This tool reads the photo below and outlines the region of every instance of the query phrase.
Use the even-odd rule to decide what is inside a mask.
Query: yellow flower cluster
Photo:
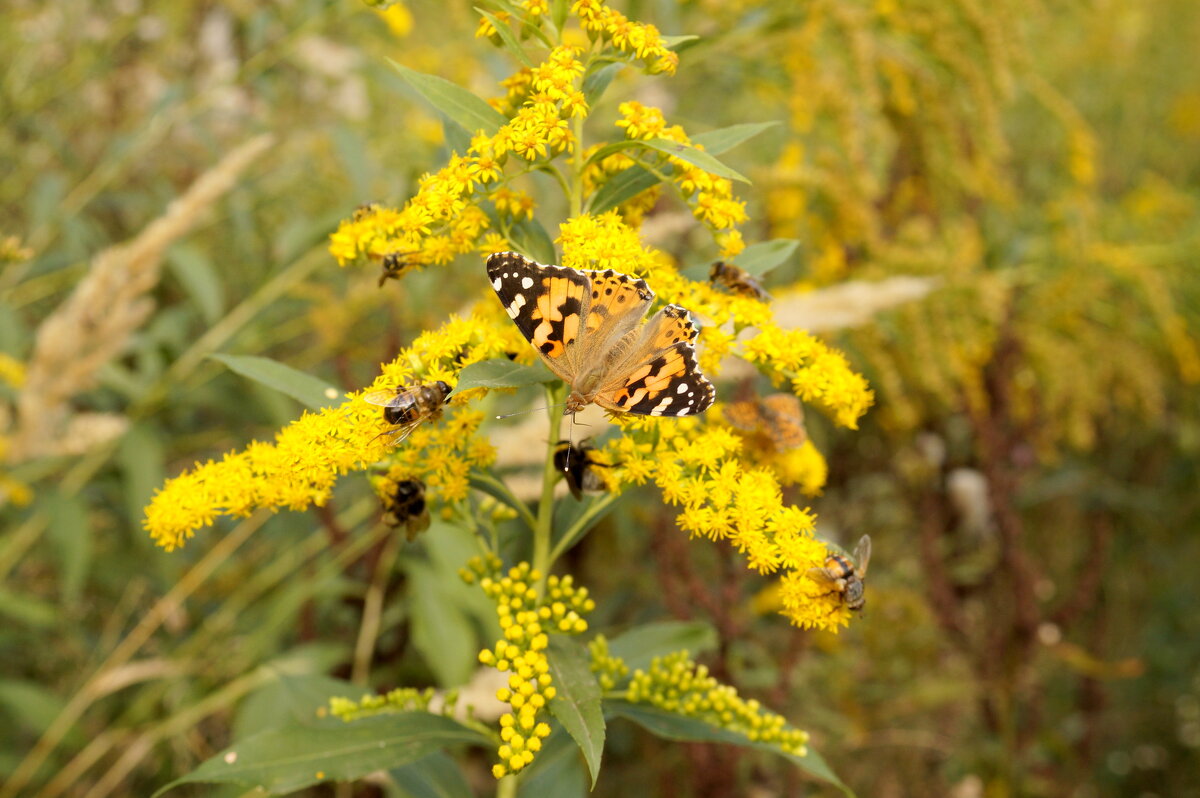
[[[575,586],[571,576],[547,578],[544,594],[540,595],[537,587],[542,575],[524,561],[503,573],[501,560],[493,554],[486,558],[473,558],[460,574],[469,584],[477,581],[495,603],[503,636],[493,648],[480,651],[479,662],[510,674],[507,688],[499,690],[496,698],[510,704],[512,710],[500,718],[502,744],[498,750],[499,761],[491,770],[497,779],[522,770],[531,763],[551,730],[547,723],[539,720],[556,694],[545,651],[549,644],[548,633],[579,634],[588,629],[584,618],[595,606],[586,588]]]
[[[678,55],[667,47],[663,38],[655,26],[634,22],[619,12],[606,6],[602,0],[575,0],[570,12],[578,17],[581,25],[593,42],[600,39],[624,53],[634,55],[643,61],[651,74],[664,73],[673,75],[678,65]]]
[[[731,231],[735,226],[747,220],[744,202],[734,199],[732,183],[729,179],[714,175],[680,158],[669,155],[660,155],[660,161],[672,167],[672,178],[692,208],[694,216],[715,232]],[[682,128],[678,125],[667,127],[661,111],[634,101],[627,101],[618,106],[622,117],[616,124],[625,130],[627,138],[637,140],[649,140],[659,138],[694,146]],[[736,243],[732,248],[725,244],[726,250],[737,250]]]
[[[627,701],[652,705],[670,712],[694,718],[714,726],[743,735],[750,741],[775,746],[785,753],[800,756],[806,756],[809,736],[806,732],[789,726],[782,716],[764,709],[757,700],[741,698],[734,687],[721,684],[709,674],[707,668],[694,662],[685,650],[654,659],[648,671],[636,670],[632,675],[627,695]]]
[[[477,204],[476,194],[503,179],[503,167],[510,153],[530,162],[574,149],[568,118],[587,114],[587,105],[579,85],[584,70],[574,47],[562,46],[553,49],[545,62],[531,70],[523,70],[507,81],[510,104],[524,97],[513,118],[492,136],[474,135],[467,154],[454,154],[445,168],[420,178],[418,193],[400,210],[374,205],[367,206],[342,223],[331,236],[330,251],[342,266],[363,257],[375,260],[401,260],[410,267],[449,263],[456,255],[471,252],[490,223],[486,214]]]
[[[786,381],[793,393],[805,402],[819,405],[831,411],[839,425],[856,430],[858,420],[870,406],[874,398],[864,378],[850,368],[845,356],[802,330],[785,330],[773,325],[761,325],[759,334],[742,344],[742,357],[760,367],[777,385]]]
[[[199,529],[211,525],[219,514],[243,518],[259,508],[298,510],[325,503],[338,477],[349,471],[362,469],[386,455],[388,426],[379,407],[369,404],[356,394],[339,406],[305,414],[276,435],[275,443],[252,442],[244,451],[226,454],[220,461],[209,461],[167,482],[148,505],[143,524],[157,543],[169,551],[179,547]],[[388,365],[369,390],[390,390],[416,382],[443,380],[453,385],[462,366],[526,348],[516,328],[509,330],[475,317],[451,318],[442,328],[425,333]],[[466,495],[466,474],[472,466],[490,464],[495,454],[487,440],[474,434],[482,418],[478,412],[462,409],[452,410],[443,424],[423,423],[394,456],[447,501],[457,501]],[[455,397],[454,403],[466,402],[474,390]]]
[[[589,668],[596,677],[598,683],[603,691],[611,691],[629,675],[629,669],[624,660],[610,654],[608,642],[604,635],[597,635],[588,645],[590,660]]]
[[[329,702],[329,713],[347,722],[370,716],[400,712],[427,711],[434,696],[434,691],[431,687],[421,690],[413,688],[396,688],[383,695],[365,695],[358,701],[342,697],[332,697]],[[451,712],[455,696],[447,698],[446,709]]]
[[[725,426],[702,425],[699,419],[624,418],[618,419],[627,433],[610,444],[606,451],[617,466],[611,469],[620,487],[651,482],[658,486],[665,502],[682,508],[676,523],[693,537],[727,541],[746,557],[748,566],[764,574],[781,572],[781,580],[805,579],[808,569],[823,566],[828,553],[825,546],[813,536],[814,518],[808,510],[784,504],[778,479],[769,469],[750,467],[739,458],[740,438]],[[786,605],[784,614],[798,627],[836,629],[841,620],[836,597],[815,595]]]

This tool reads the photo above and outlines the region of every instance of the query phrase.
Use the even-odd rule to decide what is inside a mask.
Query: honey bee
[[[803,410],[798,398],[791,394],[779,393],[760,398],[753,398],[735,402],[726,407],[724,413],[727,421],[734,427],[747,433],[768,450],[777,451],[799,447],[807,441]]]
[[[381,434],[389,436],[393,444],[398,443],[408,436],[421,422],[438,416],[452,389],[445,381],[439,381],[400,387],[392,391],[375,391],[364,395],[363,399],[369,403],[383,407],[384,420],[395,427]]]
[[[384,518],[385,522],[394,529],[404,529],[409,543],[430,526],[431,520],[425,497],[425,485],[418,479],[406,479],[394,483],[394,487],[383,499],[385,513]]]
[[[832,592],[840,594],[841,599],[851,611],[861,611],[865,605],[864,584],[871,553],[871,541],[869,535],[864,534],[856,546],[852,561],[843,554],[831,554],[826,560],[824,567],[809,569],[808,576],[820,584],[830,587]]]
[[[610,467],[608,463],[599,462],[596,458],[597,449],[591,444],[590,440],[583,440],[576,446],[567,441],[558,441],[554,456],[554,466],[562,473],[572,494],[576,500],[581,500],[584,492],[598,492],[606,490],[606,486],[597,469]]]
[[[717,261],[712,264],[710,275],[710,282],[714,284],[720,284],[732,291],[741,295],[753,297],[763,302],[769,302],[771,298],[770,294],[760,285],[758,281],[738,266],[722,261]]]

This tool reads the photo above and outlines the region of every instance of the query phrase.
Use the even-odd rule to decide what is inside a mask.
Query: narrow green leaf
[[[418,72],[389,59],[390,63],[413,88],[438,110],[472,133],[481,129],[488,135],[492,135],[508,120],[485,101],[467,90],[443,78]]]
[[[672,740],[694,742],[713,742],[737,745],[774,754],[785,758],[806,772],[837,787],[847,796],[853,798],[854,794],[836,775],[820,755],[809,745],[804,757],[784,753],[777,747],[770,744],[753,742],[741,734],[688,717],[668,712],[656,707],[617,700],[605,701],[605,709],[609,714],[630,720],[657,736]]]
[[[377,770],[397,768],[453,745],[488,743],[483,736],[447,717],[424,712],[407,712],[367,718],[340,726],[293,726],[265,731],[233,745],[203,763],[191,773],[161,788],[154,796],[160,795],[181,784],[194,783],[234,783],[258,788],[269,794],[282,795],[317,783],[355,779]]]
[[[45,731],[64,708],[66,703],[62,698],[36,682],[16,679],[2,679],[0,683],[0,709],[4,710],[4,715],[15,722],[16,729],[9,728],[10,733],[18,729],[33,732],[39,735]]]
[[[223,354],[215,354],[208,356],[222,363],[235,372],[289,396],[312,409],[319,409],[336,403],[341,395],[339,391],[321,380],[270,358],[255,356],[239,356]]]
[[[460,768],[453,758],[442,752],[437,752],[398,768],[393,769],[388,772],[407,798],[461,798],[473,795],[471,788]]]
[[[172,275],[180,284],[196,306],[205,322],[211,325],[223,315],[225,305],[223,287],[220,279],[211,261],[203,251],[194,245],[186,243],[178,243],[170,249],[167,256],[167,264]]]
[[[537,219],[525,219],[512,225],[510,232],[510,239],[517,250],[538,262],[546,264],[554,264],[558,262],[557,253],[552,238]]]
[[[121,472],[126,511],[130,519],[139,521],[156,488],[163,484],[166,476],[166,456],[163,442],[158,432],[159,428],[148,423],[137,423],[130,428],[121,440],[114,460]]]
[[[533,796],[546,796],[554,798],[585,798],[588,794],[588,777],[577,746],[563,729],[556,729],[545,741],[534,762],[523,774],[521,780],[521,793]]]
[[[641,140],[629,139],[612,142],[601,147],[592,154],[585,165],[595,164],[617,152],[638,147],[645,143]]]
[[[310,726],[319,725],[340,727],[345,723],[334,716],[318,714],[318,710],[327,709],[329,699],[335,697],[358,698],[365,691],[362,686],[318,674],[291,674],[280,672],[277,677],[269,680],[244,699],[238,707],[233,727],[233,739],[244,739],[256,734],[289,725]]]
[[[590,213],[599,214],[612,209],[659,183],[660,179],[643,167],[633,166],[615,175],[604,183],[592,198],[589,208]]]
[[[771,122],[738,124],[699,134],[691,137],[693,144],[704,146],[704,151],[712,155],[719,155],[731,149],[741,143],[780,123],[776,121]]]
[[[488,20],[495,29],[504,45],[527,67],[532,68],[536,65],[528,56],[514,35],[510,26],[486,10],[476,6],[475,10]]]
[[[556,29],[561,31],[567,19],[569,8],[569,0],[553,0],[551,17]]]
[[[687,48],[680,45],[690,45],[699,41],[700,37],[696,35],[675,35],[673,36],[662,36],[661,39],[663,45],[670,49],[676,50],[677,52]]]
[[[785,262],[795,253],[800,244],[799,240],[793,239],[775,239],[770,241],[756,243],[747,247],[732,260],[738,266],[752,276],[760,276],[773,269]]]
[[[93,535],[88,527],[87,506],[77,497],[55,492],[48,499],[50,519],[48,530],[49,539],[53,543],[60,571],[60,583],[62,602],[70,606],[79,600],[91,561],[93,549]]]
[[[462,126],[446,115],[442,113],[443,135],[447,148],[461,156],[466,154],[470,145],[471,133]]]
[[[468,365],[459,372],[459,380],[451,396],[467,389],[480,387],[492,389],[522,387],[535,384],[550,382],[557,378],[546,369],[540,362],[529,367],[504,358],[497,358]]]
[[[744,176],[724,164],[710,154],[690,146],[663,139],[652,139],[641,143],[647,147],[683,160],[711,174],[749,184],[749,180]]]
[[[693,655],[716,649],[718,641],[716,631],[710,624],[700,621],[663,621],[636,626],[609,640],[610,653],[623,659],[631,671],[648,668],[653,658],[686,649]]]
[[[550,711],[576,742],[588,766],[594,788],[599,773],[605,738],[605,723],[602,709],[600,688],[589,667],[588,653],[580,643],[558,635],[552,635],[547,653],[552,677],[557,693],[549,703]]]
[[[625,63],[615,62],[609,63],[591,71],[585,76],[582,87],[588,107],[593,107],[602,96],[617,74],[625,67]]]

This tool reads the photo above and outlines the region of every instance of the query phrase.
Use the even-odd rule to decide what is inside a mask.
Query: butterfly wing
[[[807,433],[803,421],[803,410],[799,400],[795,395],[779,393],[768,396],[762,400],[763,409],[770,422],[769,433],[773,436],[777,449],[797,448],[807,441]]]
[[[699,334],[687,311],[678,305],[667,305],[647,322],[637,341],[623,361],[609,372],[612,378],[595,397],[594,401],[606,409],[643,415],[660,415],[681,416],[701,413],[711,405],[715,397],[715,389],[699,370],[695,354],[694,338]]]
[[[539,352],[549,367],[562,379],[571,382],[577,371],[576,359],[571,356],[580,335],[583,316],[586,312],[592,286],[587,274],[578,270],[538,263],[513,252],[502,252],[491,255],[487,261],[487,273],[494,289],[510,317],[522,333]]]

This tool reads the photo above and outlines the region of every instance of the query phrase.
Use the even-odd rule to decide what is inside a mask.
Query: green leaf
[[[417,91],[432,105],[471,133],[482,129],[487,135],[493,135],[508,120],[485,101],[467,90],[443,78],[418,72],[389,59],[390,64],[398,71],[408,84]]]
[[[534,762],[523,774],[521,780],[521,793],[533,796],[548,796],[554,798],[585,798],[588,794],[587,776],[577,747],[568,734],[557,728],[545,741]]]
[[[471,622],[447,590],[446,582],[425,562],[413,559],[405,562],[404,569],[408,577],[407,597],[412,617],[412,642],[442,687],[453,687],[467,683],[476,666],[477,639]]]
[[[5,716],[15,722],[16,729],[9,727],[10,733],[19,729],[42,734],[59,715],[66,703],[62,698],[36,682],[14,679],[0,680],[0,708]]]
[[[669,49],[680,51],[688,48],[679,46],[686,44],[690,46],[691,44],[699,41],[700,37],[696,35],[676,35],[672,36],[662,36],[661,39],[662,44]]]
[[[569,0],[553,0],[551,17],[556,29],[560,31],[562,30],[567,18],[569,10]]]
[[[710,154],[690,146],[663,139],[652,139],[642,142],[643,146],[675,157],[685,161],[711,174],[749,184],[750,180],[724,164]]]
[[[88,524],[87,507],[78,497],[55,492],[48,497],[49,524],[48,535],[54,546],[60,571],[59,581],[63,603],[69,605],[76,603],[80,597],[91,561],[93,549],[93,536]]]
[[[533,68],[537,65],[530,59],[514,35],[510,26],[482,8],[476,6],[475,10],[489,21],[508,50],[512,52],[526,67]]]
[[[700,621],[664,621],[637,626],[609,640],[609,653],[623,659],[631,671],[648,668],[653,658],[686,649],[693,656],[716,648],[718,641],[715,629],[708,623]]]
[[[638,147],[644,143],[643,141],[634,139],[626,139],[618,141],[611,142],[601,147],[592,153],[585,165],[590,165],[598,163],[605,158],[617,152]]]
[[[617,207],[660,182],[660,178],[641,166],[634,166],[618,173],[604,183],[592,198],[589,207],[589,214],[599,214]]]
[[[546,264],[556,264],[558,260],[553,240],[543,226],[535,219],[525,219],[512,225],[510,232],[510,240],[517,250],[536,261]]]
[[[281,795],[321,782],[352,780],[377,770],[397,768],[453,745],[488,743],[484,736],[444,716],[423,712],[407,712],[366,718],[339,726],[292,726],[265,731],[233,745],[203,763],[191,773],[172,782],[154,794],[160,795],[178,785],[190,783],[234,783],[258,788],[269,794]]]
[[[443,114],[442,119],[444,140],[447,148],[461,156],[466,154],[470,146],[471,133],[462,126],[449,117]]]
[[[833,772],[821,756],[810,745],[804,757],[784,753],[775,745],[753,742],[742,735],[697,719],[675,714],[656,707],[617,700],[605,701],[605,708],[611,715],[631,720],[657,736],[672,740],[692,742],[713,742],[737,745],[774,754],[785,758],[806,772],[839,788],[844,794],[853,798],[853,793]]]
[[[511,361],[506,358],[497,358],[468,365],[459,372],[457,385],[450,395],[454,395],[468,389],[481,387],[490,389],[522,387],[535,384],[551,382],[557,378],[540,363],[528,366]]]
[[[221,317],[224,311],[224,291],[220,278],[207,254],[194,245],[186,243],[178,243],[170,249],[167,256],[168,267],[172,275],[180,284],[196,306],[205,322],[211,325]]]
[[[593,107],[602,96],[617,74],[625,67],[625,63],[615,62],[604,65],[591,71],[585,76],[582,87],[588,107]]]
[[[317,714],[320,709],[327,709],[330,698],[334,697],[359,698],[365,691],[362,686],[318,674],[300,674],[281,672],[252,693],[239,705],[233,728],[233,739],[241,739],[286,725],[313,726],[342,726],[345,722],[333,716]]]
[[[166,476],[166,456],[162,439],[157,432],[158,428],[148,423],[137,423],[130,428],[121,440],[114,460],[121,472],[126,510],[130,519],[140,521],[145,507],[151,499],[156,489],[163,484]]]
[[[605,722],[601,704],[601,690],[589,667],[589,659],[586,649],[576,641],[557,635],[552,635],[547,653],[556,695],[549,703],[549,709],[575,741],[583,755],[590,772],[593,788],[598,777],[605,740]]]
[[[460,798],[473,795],[471,788],[458,765],[453,758],[442,752],[436,752],[418,760],[388,772],[407,798]]]
[[[747,123],[734,125],[700,134],[691,137],[693,144],[704,146],[704,151],[712,155],[719,155],[731,149],[741,143],[780,123],[776,121],[761,123]]]
[[[214,354],[209,357],[222,363],[235,372],[287,395],[292,397],[311,409],[320,409],[336,402],[340,397],[340,392],[320,379],[269,358],[254,356],[239,356],[223,354]]]
[[[752,276],[760,276],[780,265],[789,259],[800,245],[800,241],[795,239],[776,239],[769,241],[756,243],[747,247],[732,260],[735,264]]]

